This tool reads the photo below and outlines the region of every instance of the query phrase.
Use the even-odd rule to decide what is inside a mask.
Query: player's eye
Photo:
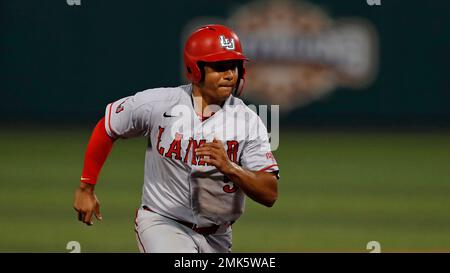
[[[225,61],[223,62],[219,62],[211,63],[210,66],[212,69],[218,72],[224,72],[230,70],[234,70],[237,68],[238,64],[238,62],[234,61]]]

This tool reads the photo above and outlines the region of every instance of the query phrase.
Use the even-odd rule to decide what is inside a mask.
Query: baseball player
[[[145,160],[145,172],[141,204],[136,214],[135,229],[138,246],[141,252],[178,252],[191,253],[231,252],[232,242],[231,225],[243,214],[245,195],[270,208],[277,199],[278,167],[270,148],[267,130],[259,117],[238,98],[245,75],[244,61],[246,61],[238,36],[230,29],[221,25],[207,25],[198,29],[189,36],[184,49],[184,59],[187,77],[191,84],[170,88],[149,89],[121,99],[107,105],[105,115],[97,124],[87,146],[80,185],[75,194],[74,207],[78,214],[78,219],[88,225],[93,225],[93,215],[101,221],[100,206],[94,188],[100,171],[116,139],[142,136],[148,138]]]

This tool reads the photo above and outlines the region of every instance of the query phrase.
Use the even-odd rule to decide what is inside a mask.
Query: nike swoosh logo
[[[90,180],[90,178],[87,178],[81,177],[82,182],[83,181]]]
[[[167,112],[164,112],[163,116],[166,117],[176,117],[178,116],[168,115]]]

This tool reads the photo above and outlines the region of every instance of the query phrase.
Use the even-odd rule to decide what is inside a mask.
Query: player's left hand
[[[233,164],[230,159],[229,159],[224,147],[223,142],[219,140],[214,138],[212,142],[208,142],[201,145],[196,150],[196,155],[203,156],[203,159],[207,164],[215,166],[221,173],[226,174],[230,173],[231,169],[233,168]]]

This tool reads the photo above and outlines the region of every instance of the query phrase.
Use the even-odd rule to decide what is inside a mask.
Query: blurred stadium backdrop
[[[281,169],[279,200],[270,210],[248,200],[245,214],[233,227],[233,252],[370,252],[365,248],[369,241],[379,241],[382,252],[450,252],[450,1],[378,1],[382,5],[369,5],[366,0],[252,1],[145,1],[67,0],[49,1],[0,0],[0,6],[0,215],[0,252],[69,252],[65,245],[70,241],[79,241],[82,252],[138,252],[133,229],[134,210],[139,206],[143,174],[145,139],[122,140],[117,143],[102,172],[97,191],[105,220],[90,227],[79,224],[72,206],[73,193],[79,182],[85,149],[92,128],[104,112],[107,103],[148,88],[179,85],[184,82],[181,56],[184,37],[195,26],[205,23],[223,23],[234,27],[242,37],[244,49],[252,59],[248,67],[249,76],[244,98],[248,103],[280,105],[280,143],[275,153]]]

